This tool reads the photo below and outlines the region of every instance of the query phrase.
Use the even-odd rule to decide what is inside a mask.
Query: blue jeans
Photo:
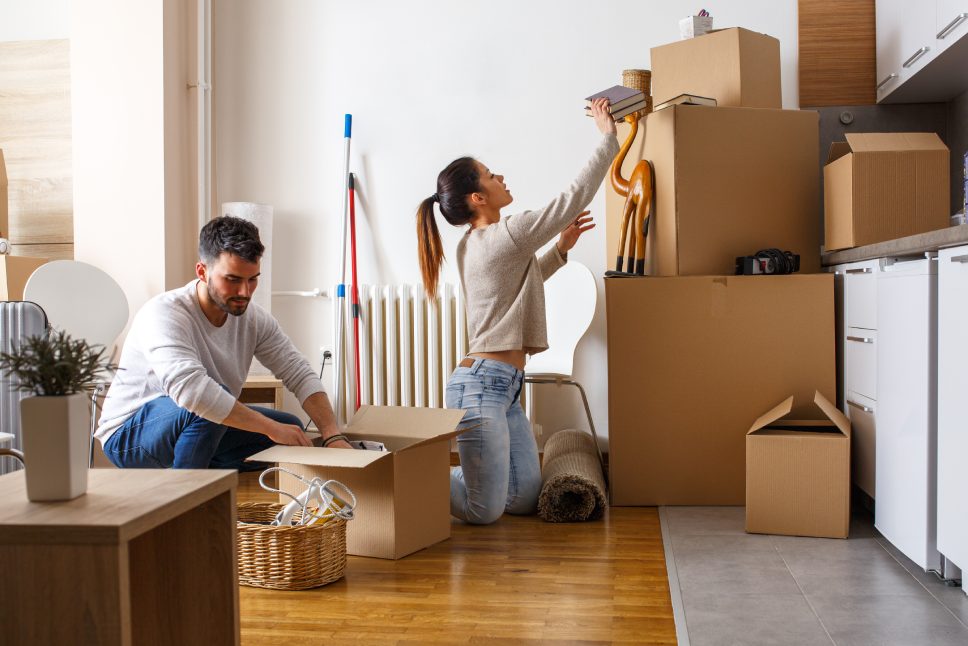
[[[446,390],[446,407],[468,410],[459,427],[471,429],[457,437],[461,466],[452,469],[450,481],[451,515],[469,523],[486,524],[494,522],[505,512],[513,514],[531,514],[536,511],[541,485],[541,476],[536,443],[528,420],[519,404],[524,373],[509,364],[489,359],[475,359],[471,367],[458,367],[450,377]]]
[[[105,456],[119,468],[175,468],[198,469],[212,468],[235,469],[242,471],[260,470],[266,467],[265,463],[244,461],[250,456],[274,445],[273,441],[265,435],[233,428],[203,418],[180,407],[170,397],[162,396],[147,403],[120,426],[104,444]],[[251,406],[252,409],[280,423],[302,426],[300,420],[294,415],[273,409]]]

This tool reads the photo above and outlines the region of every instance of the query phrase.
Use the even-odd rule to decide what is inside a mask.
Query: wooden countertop
[[[0,477],[0,543],[93,544],[117,544],[138,536],[184,513],[225,492],[234,490],[239,479],[234,470],[117,469],[90,469],[87,493],[72,500],[60,502],[28,502],[23,469]]]
[[[822,266],[830,266],[878,258],[904,256],[913,255],[968,243],[968,224],[965,224],[870,245],[826,253],[822,254]]]

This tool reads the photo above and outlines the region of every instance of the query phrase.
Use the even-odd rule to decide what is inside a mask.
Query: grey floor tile
[[[789,644],[799,646],[830,646],[832,642],[819,621],[801,594],[726,594],[706,592],[683,592],[683,598],[690,646],[745,646]]]
[[[745,535],[745,507],[666,507],[670,533],[674,541],[683,536],[696,535],[711,535],[724,534]]]
[[[686,537],[681,544],[677,544],[674,551],[679,584],[683,592],[709,592],[727,595],[737,593],[799,594],[800,590],[785,564],[771,545],[763,549],[764,542],[755,537],[726,536]]]
[[[883,537],[879,537],[878,542],[899,564],[933,596],[946,607],[964,624],[968,627],[968,596],[966,596],[962,587],[946,585],[935,573],[926,572],[917,564],[908,558]]]
[[[905,595],[806,595],[824,626],[838,646],[915,646],[920,644],[935,646],[965,646],[968,642],[968,630],[939,603],[928,594]],[[685,615],[688,621],[688,606]]]
[[[911,575],[898,565],[897,561],[873,538],[865,538],[841,540],[788,537],[774,537],[774,542],[780,555],[805,594],[831,594],[835,595],[856,594],[898,595],[923,593],[924,589]]]

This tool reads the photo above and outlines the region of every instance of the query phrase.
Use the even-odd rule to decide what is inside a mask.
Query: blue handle
[[[345,114],[344,135],[345,138],[350,138],[351,136],[352,118],[352,114]]]

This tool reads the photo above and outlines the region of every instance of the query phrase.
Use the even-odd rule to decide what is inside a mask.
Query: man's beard
[[[233,298],[226,301],[217,295],[210,285],[206,284],[206,286],[210,300],[214,303],[223,311],[234,316],[240,316],[246,311],[250,298]]]

